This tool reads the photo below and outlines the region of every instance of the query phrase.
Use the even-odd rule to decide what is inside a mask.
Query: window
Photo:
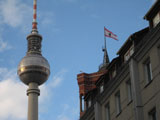
[[[160,21],[160,17],[159,12],[153,19],[153,27],[155,27]]]
[[[145,71],[147,83],[151,82],[151,81],[153,78],[152,73],[152,69],[150,60],[149,57],[145,63]]]
[[[104,86],[102,85],[104,84],[100,85],[100,92],[101,94],[104,90]]]
[[[112,77],[113,79],[116,75],[116,71],[117,70],[113,69],[112,73]]]
[[[158,52],[159,62],[160,60],[160,44],[158,47]]]
[[[154,108],[148,113],[149,117],[149,120],[158,120],[157,117],[156,112],[156,108]]]
[[[106,113],[106,120],[110,120],[110,104],[108,102],[106,106],[105,105]]]
[[[82,113],[85,109],[85,105],[84,96],[82,96]]]
[[[134,52],[134,45],[132,45],[125,54],[124,56],[124,60],[127,61],[128,61],[130,57],[131,57]]]
[[[129,79],[126,83],[127,91],[128,98],[128,102],[131,102],[132,100],[132,95],[131,82]]]
[[[91,107],[91,99],[89,99],[88,104],[88,108]]]
[[[116,105],[116,109],[117,115],[120,114],[121,110],[121,104],[120,95],[120,91],[118,91],[115,95]]]
[[[110,75],[110,79],[113,79],[116,75],[116,65],[112,67],[114,68],[111,69]]]

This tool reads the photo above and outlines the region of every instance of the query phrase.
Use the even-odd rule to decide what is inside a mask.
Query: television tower
[[[31,33],[27,36],[28,45],[28,49],[25,57],[20,61],[17,72],[21,81],[25,84],[29,86],[28,91],[27,89],[28,103],[28,120],[38,120],[38,96],[40,95],[40,91],[38,87],[39,86],[45,82],[48,78],[50,74],[50,67],[48,61],[42,56],[41,51],[41,46],[42,36],[38,33],[37,24],[37,0],[34,0],[33,9],[33,18],[32,29]]]

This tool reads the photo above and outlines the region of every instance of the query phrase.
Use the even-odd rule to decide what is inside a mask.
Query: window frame
[[[135,44],[131,45],[127,52],[124,54],[124,60],[125,62],[129,60],[130,58],[134,53],[134,45]]]
[[[101,84],[99,88],[100,88],[100,92],[101,94],[104,90],[104,84]]]
[[[159,24],[160,20],[160,13],[159,12],[154,16],[153,21],[153,27],[155,27]]]
[[[82,111],[83,113],[86,109],[85,103],[84,96],[82,96]]]
[[[92,106],[92,102],[90,98],[88,101],[88,108],[90,108]]]
[[[148,112],[149,120],[158,120],[157,117],[156,107],[153,107],[155,108],[151,108],[153,109]]]
[[[111,120],[110,113],[110,103],[108,102],[105,106],[105,114],[106,112],[105,117],[106,117],[105,120]]]
[[[131,80],[130,79],[126,81],[126,85],[127,93],[128,103],[130,103],[133,99],[132,89]]]
[[[146,58],[148,59],[144,62],[144,68],[145,74],[146,84],[149,84],[153,79],[152,67],[150,58]]]
[[[121,100],[120,96],[121,98],[120,94],[120,90],[118,90],[115,94],[115,98],[116,110],[116,114],[119,115],[120,114],[122,110],[121,105]]]
[[[158,56],[160,62],[160,44],[157,48]]]

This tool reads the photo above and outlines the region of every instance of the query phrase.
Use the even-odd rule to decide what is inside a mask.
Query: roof
[[[145,35],[144,34],[148,33],[149,28],[147,27],[143,29],[130,35],[123,45],[122,46],[117,53],[117,55],[122,53],[124,51],[129,49],[126,49],[130,46],[128,45],[132,45],[131,44],[134,39],[132,38],[138,39],[136,38],[141,38]]]
[[[144,19],[149,20],[150,20],[150,18],[154,17],[156,13],[160,10],[160,0],[156,0],[156,1],[149,10],[144,17]]]

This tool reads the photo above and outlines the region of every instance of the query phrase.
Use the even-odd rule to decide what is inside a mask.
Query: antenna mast
[[[34,0],[33,3],[33,17],[32,28],[32,32],[30,33],[38,33],[37,26],[37,0]]]

